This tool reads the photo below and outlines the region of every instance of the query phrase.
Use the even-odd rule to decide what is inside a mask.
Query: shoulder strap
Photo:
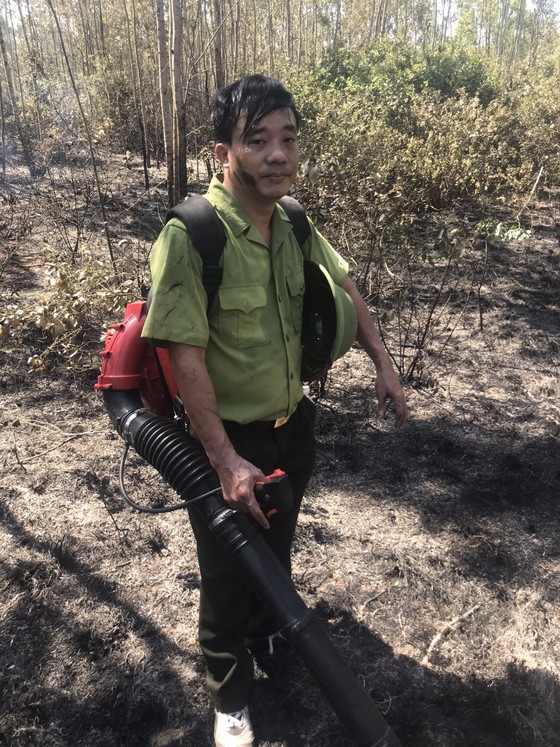
[[[200,195],[193,195],[169,210],[166,215],[166,223],[173,218],[177,218],[183,223],[189,234],[193,244],[201,256],[203,267],[202,281],[207,295],[209,308],[222,280],[223,271],[219,264],[226,242],[226,235],[223,225],[210,202]],[[298,201],[288,195],[278,201],[293,225],[293,230],[299,245],[301,249],[310,235],[310,226],[305,211]]]
[[[289,196],[285,196],[278,201],[286,213],[293,226],[293,230],[299,245],[303,250],[303,246],[310,235],[310,225],[305,210],[295,198]]]
[[[202,195],[193,195],[169,210],[166,215],[166,223],[172,218],[177,218],[183,223],[189,234],[194,246],[201,256],[203,267],[202,281],[208,298],[208,309],[222,281],[223,270],[220,266],[220,261],[226,242],[226,236],[223,224],[218,217],[213,206]]]

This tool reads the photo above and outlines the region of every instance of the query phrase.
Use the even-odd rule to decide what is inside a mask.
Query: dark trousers
[[[199,638],[207,666],[207,683],[216,709],[225,712],[240,710],[248,703],[253,677],[253,660],[246,646],[246,640],[262,637],[276,632],[278,626],[270,618],[248,586],[241,572],[194,509],[189,511],[191,523],[196,538],[201,577],[199,625]],[[294,497],[294,508],[288,513],[270,517],[270,530],[260,530],[264,539],[287,570],[291,571],[290,551],[302,498],[313,469],[315,454],[315,405],[305,396],[286,425],[276,428],[266,422],[244,425],[225,423],[226,431],[239,455],[251,462],[267,475],[279,468],[289,476]]]

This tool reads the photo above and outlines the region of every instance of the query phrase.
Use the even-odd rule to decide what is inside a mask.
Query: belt
[[[247,431],[265,431],[279,428],[285,425],[289,421],[293,414],[280,417],[274,420],[265,420],[253,421],[245,424],[241,424],[234,421],[230,421],[224,420],[223,422],[226,428],[231,427],[240,429],[244,429]]]

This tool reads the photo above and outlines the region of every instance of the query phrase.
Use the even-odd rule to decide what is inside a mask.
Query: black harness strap
[[[304,209],[298,201],[294,198],[289,196],[285,196],[278,201],[293,225],[294,234],[301,249],[310,235],[311,230],[307,216]]]
[[[203,264],[202,280],[207,295],[209,308],[222,280],[223,271],[220,265],[220,261],[226,241],[225,229],[213,206],[202,195],[193,195],[169,210],[166,216],[166,223],[172,218],[177,218],[183,223],[189,234],[194,246],[200,254]]]
[[[182,222],[189,234],[193,244],[202,258],[203,268],[202,280],[207,296],[209,309],[222,280],[223,271],[219,264],[226,242],[226,235],[224,227],[214,208],[207,199],[200,195],[193,195],[169,210],[166,215],[166,223],[173,218],[177,218]],[[291,197],[285,196],[278,201],[292,224],[294,234],[301,249],[309,237],[311,229],[305,211],[298,201]]]

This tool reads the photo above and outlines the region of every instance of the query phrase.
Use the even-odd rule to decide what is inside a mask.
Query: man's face
[[[245,122],[245,115],[240,116],[234,131],[231,145],[217,143],[216,152],[224,171],[224,184],[241,202],[248,200],[260,203],[275,202],[287,194],[296,176],[299,162],[299,150],[295,117],[289,108],[274,111],[260,119],[243,139],[242,134]]]

